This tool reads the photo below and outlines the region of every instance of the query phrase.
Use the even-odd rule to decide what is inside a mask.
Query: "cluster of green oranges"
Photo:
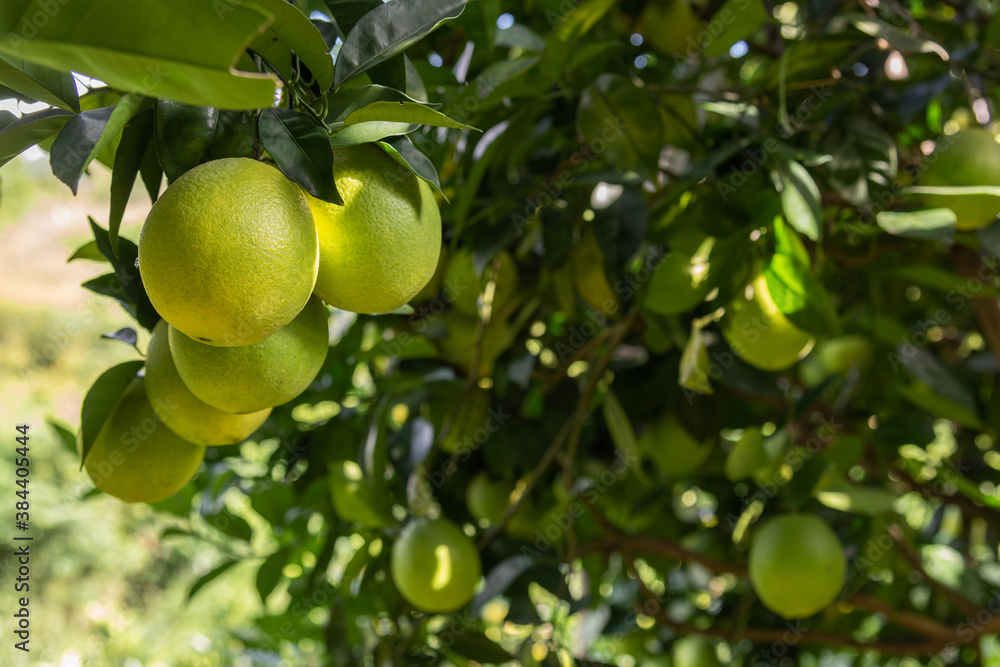
[[[441,249],[441,219],[430,186],[405,170],[375,145],[360,145],[335,151],[334,181],[345,204],[335,205],[314,198],[268,163],[242,158],[220,159],[197,166],[173,182],[151,208],[139,238],[138,266],[145,290],[162,319],[153,330],[143,376],[135,378],[112,409],[86,457],[85,467],[98,488],[127,502],[152,502],[172,496],[195,475],[208,446],[240,443],[262,425],[274,407],[293,399],[312,383],[325,361],[329,345],[327,305],[364,314],[390,312],[409,302],[433,276]]]

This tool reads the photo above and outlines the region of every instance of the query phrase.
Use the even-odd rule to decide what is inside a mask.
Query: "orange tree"
[[[444,243],[436,274],[409,304],[379,316],[332,310],[330,352],[309,388],[272,412],[252,438],[263,461],[247,462],[245,447],[209,447],[195,480],[154,508],[183,517],[191,539],[226,540],[229,555],[194,586],[192,596],[240,560],[259,562],[256,585],[267,612],[232,638],[251,656],[283,655],[294,664],[460,664],[516,662],[527,665],[997,664],[1000,615],[997,383],[1000,328],[996,266],[1000,245],[997,145],[988,129],[998,86],[1000,18],[993,3],[723,0],[541,0],[519,4],[490,0],[248,0],[15,0],[0,7],[0,80],[5,96],[50,105],[17,118],[4,111],[0,153],[6,161],[35,143],[50,151],[53,174],[73,189],[95,158],[113,168],[110,212],[74,257],[108,262],[110,273],[83,286],[118,300],[139,326],[151,330],[160,318],[147,297],[134,243],[118,235],[124,204],[138,179],[155,201],[164,186],[202,163],[233,157],[266,161],[330,208],[343,204],[333,177],[341,147],[369,144],[393,159],[387,183],[418,177],[437,192]],[[102,375],[83,404],[80,440],[84,456],[141,365],[140,359]]]

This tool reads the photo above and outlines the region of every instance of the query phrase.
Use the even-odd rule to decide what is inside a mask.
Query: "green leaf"
[[[319,86],[321,92],[325,92],[332,86],[334,78],[334,64],[322,34],[303,12],[285,0],[252,0],[253,3],[262,7],[264,12],[272,15],[274,19],[256,39],[248,47],[271,64],[288,80],[294,80],[296,76],[295,64],[291,56],[292,51],[312,74]]]
[[[375,101],[362,108],[352,112],[343,121],[345,126],[349,126],[364,122],[385,121],[414,124],[419,124],[460,129],[477,129],[452,119],[438,111],[420,103],[400,101]]]
[[[885,40],[890,46],[903,52],[922,53],[936,53],[944,62],[950,59],[947,50],[939,44],[927,38],[913,36],[884,21],[866,18],[856,18],[852,22],[857,29],[866,34],[881,40]]]
[[[615,4],[615,0],[587,0],[575,7],[555,25],[554,37],[561,42],[566,43],[577,40],[588,32],[608,11]]]
[[[223,507],[219,512],[204,517],[208,524],[225,534],[236,539],[248,541],[252,538],[252,532],[251,528],[245,519],[232,513],[228,508]]]
[[[282,548],[275,552],[265,559],[258,570],[255,581],[256,588],[260,596],[262,603],[266,603],[268,597],[277,586],[282,576],[282,570],[287,563],[290,552],[290,548]]]
[[[63,448],[75,455],[77,454],[77,436],[73,431],[51,417],[46,422],[55,433],[59,441]]]
[[[74,115],[59,109],[47,109],[31,114],[27,114],[17,120],[6,125],[0,132],[0,167],[27,149],[57,134]]]
[[[155,139],[147,145],[140,168],[140,175],[152,203],[155,203],[158,197],[163,178],[163,171],[158,159]]]
[[[88,218],[98,248],[113,266],[115,272],[84,283],[84,287],[118,300],[122,307],[146,329],[151,331],[160,318],[150,303],[142,284],[140,274],[136,265],[138,252],[136,244],[127,239],[119,238],[119,255],[115,254],[111,244],[109,233],[98,225],[92,218]]]
[[[207,585],[230,569],[241,561],[235,559],[226,561],[198,579],[192,586],[187,595],[186,599],[190,600],[201,590]]]
[[[82,403],[81,416],[81,452],[80,469],[82,470],[87,457],[102,427],[126,388],[144,364],[141,359],[122,363],[107,370],[92,385]]]
[[[921,266],[900,266],[888,271],[889,275],[900,277],[917,284],[936,289],[947,294],[970,289],[970,278],[960,275],[956,273],[935,267],[923,265]],[[1000,297],[1000,290],[979,281],[975,286],[976,297]]]
[[[948,419],[962,426],[976,430],[981,430],[985,427],[978,415],[967,407],[959,404],[940,395],[933,389],[924,383],[916,382],[907,385],[902,385],[895,387],[899,396],[910,402],[918,408],[939,418]]]
[[[519,23],[515,23],[507,28],[496,31],[495,37],[493,42],[494,46],[507,48],[518,47],[527,51],[542,52],[545,47],[545,40],[525,25]]]
[[[883,211],[877,214],[876,219],[878,226],[890,234],[907,237],[929,240],[940,240],[950,242],[954,237],[956,221],[956,214],[949,208],[937,208],[903,212]]]
[[[80,102],[74,78],[69,72],[62,72],[6,54],[0,54],[0,84],[31,98],[75,113],[80,111]]]
[[[609,389],[604,398],[602,409],[603,417],[617,449],[630,461],[637,461],[641,458],[633,426],[616,395]],[[637,478],[649,485],[649,480],[638,465],[634,470]]]
[[[177,0],[168,3],[98,0],[52,4],[51,0],[17,0],[0,10],[0,52],[66,72],[75,71],[99,79],[115,89],[192,104],[234,109],[266,108],[274,102],[277,80],[257,73],[238,72],[232,69],[252,36],[257,36],[270,19],[253,5],[227,1]],[[46,17],[45,21],[32,20],[38,16]]]
[[[329,135],[323,127],[309,116],[283,108],[271,108],[263,112],[259,121],[259,131],[262,144],[286,176],[304,188],[313,196],[328,202],[342,205],[343,201],[338,193],[334,182],[333,169],[334,156]]]
[[[382,0],[326,0],[326,4],[329,9],[341,32],[345,35],[349,34],[360,19],[367,13],[383,4]]]
[[[727,54],[734,44],[750,37],[760,29],[762,25],[771,21],[771,17],[761,0],[728,0],[718,11],[713,18],[713,26],[717,20],[722,23],[724,27],[718,35],[713,35],[713,40],[703,49],[706,57],[717,57]]]
[[[836,191],[848,201],[859,207],[870,206],[872,190],[887,192],[887,186],[898,174],[898,154],[894,140],[887,132],[873,122],[862,117],[852,117],[833,127],[823,140],[823,145],[832,156],[829,166],[830,182]]]
[[[329,98],[330,109],[325,120],[330,125],[343,124],[347,117],[356,111],[362,109],[375,102],[383,101],[388,102],[419,102],[400,91],[393,88],[380,85],[374,84],[339,90],[331,94]]]
[[[444,196],[441,189],[437,172],[431,160],[414,146],[408,136],[389,137],[382,141],[376,142],[383,150],[399,164],[407,168],[415,175],[425,181]]]
[[[577,128],[587,145],[601,156],[602,161],[623,171],[634,170],[649,174],[653,172],[663,143],[662,136],[663,130],[656,104],[646,91],[637,87],[625,77],[617,74],[605,73],[581,93],[577,116]]]
[[[81,112],[66,124],[57,137],[50,150],[50,161],[53,173],[62,181],[68,185],[75,195],[80,177],[90,164],[122,131],[125,126],[132,118],[149,105],[151,101],[139,95],[129,93],[122,97],[114,108],[104,108]]]
[[[704,336],[702,332],[703,323],[696,319],[692,322],[690,335],[683,351],[679,365],[678,382],[682,388],[705,395],[710,395],[714,393],[710,380],[709,372],[712,368]]]
[[[482,633],[464,626],[459,626],[449,633],[455,639],[448,648],[459,655],[482,664],[496,664],[507,663],[515,658],[510,653]]]
[[[404,135],[409,133],[416,129],[413,125],[406,123],[374,121],[355,124],[336,132],[329,140],[334,147],[341,147],[379,141],[389,137]]]
[[[283,525],[288,511],[295,505],[296,499],[295,493],[291,487],[285,484],[274,483],[266,487],[257,489],[250,495],[251,507],[267,521],[272,525]]]
[[[119,231],[125,209],[143,158],[152,138],[153,122],[153,109],[147,109],[136,116],[123,130],[122,139],[116,152],[110,191],[109,238],[113,252],[118,256],[119,252]]]
[[[252,157],[256,134],[251,117],[245,112],[187,105],[167,100],[157,100],[155,107],[155,124],[154,131],[158,159],[169,181],[173,182],[187,171],[204,162],[222,158]]]
[[[817,241],[821,235],[822,214],[820,190],[809,173],[800,163],[792,161],[778,163],[777,176],[781,186],[781,200],[786,220],[792,227],[812,240]]]
[[[780,311],[784,314],[798,327],[818,334],[827,334],[838,329],[836,310],[829,295],[821,282],[813,276],[809,270],[787,255],[775,254],[765,270],[765,276],[769,292]]]
[[[900,387],[899,391],[905,398],[935,414],[950,418],[951,410],[943,401],[958,409],[955,413],[961,415],[955,419],[964,425],[974,428],[981,428],[975,397],[969,387],[960,381],[946,365],[926,349],[915,349],[900,345],[896,354],[890,358],[894,365],[902,365],[919,383],[908,387]],[[969,426],[977,423],[980,426]]]
[[[425,0],[421,2],[389,2],[376,7],[359,19],[345,40],[338,54],[335,69],[335,86],[339,87],[345,82],[375,65],[396,55],[438,27],[443,21],[459,17],[465,7],[465,0]]]
[[[819,502],[833,509],[852,514],[874,516],[892,511],[892,505],[896,498],[895,494],[881,488],[858,485],[847,481],[839,474],[831,475],[827,473],[814,490],[813,494]]]
[[[514,582],[526,571],[531,568],[534,563],[533,559],[523,555],[519,554],[510,556],[500,562],[487,574],[484,587],[475,597],[470,606],[472,615],[476,617],[485,605],[499,595],[503,595]]]

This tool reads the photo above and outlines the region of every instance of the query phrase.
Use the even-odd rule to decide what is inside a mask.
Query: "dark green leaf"
[[[186,599],[190,601],[201,589],[240,562],[241,561],[235,559],[226,561],[198,579],[192,586],[187,595]]]
[[[713,39],[705,48],[704,52],[707,57],[717,57],[728,53],[730,49],[736,42],[747,39],[755,33],[763,24],[771,21],[768,11],[761,0],[729,0],[716,12],[716,17],[724,26],[720,34],[712,33]]]
[[[360,123],[376,121],[385,121],[414,124],[421,124],[459,129],[476,129],[454,120],[439,112],[425,105],[413,102],[399,102],[377,101],[370,104],[349,114],[344,120],[345,127]]]
[[[507,558],[496,565],[486,576],[486,581],[484,586],[471,603],[470,613],[477,616],[484,606],[496,597],[505,593],[510,586],[527,570],[533,565],[532,559],[522,555],[515,555]]]
[[[88,218],[98,249],[111,262],[115,272],[84,284],[84,287],[118,300],[126,311],[130,314],[147,330],[151,330],[160,318],[150,303],[142,284],[139,270],[136,265],[138,249],[135,243],[125,238],[119,238],[119,255],[114,254],[108,232],[99,226],[93,219]],[[105,291],[100,291],[91,284],[103,280],[97,287],[103,287]]]
[[[159,162],[169,181],[173,182],[187,171],[204,162],[221,158],[248,157],[252,155],[255,134],[250,117],[244,112],[186,105],[166,100],[157,100],[155,108],[155,127],[154,131]]]
[[[818,187],[809,172],[798,162],[789,161],[780,163],[776,174],[781,186],[781,200],[786,220],[795,229],[815,242],[821,235],[822,214],[820,192]]]
[[[433,30],[444,21],[458,17],[465,8],[465,0],[426,0],[422,2],[389,2],[376,7],[359,19],[348,35],[338,55],[335,70],[335,86],[339,87],[345,82],[375,65],[396,55]]]
[[[275,18],[256,39],[248,47],[269,62],[288,80],[294,80],[296,76],[295,66],[292,56],[293,52],[305,67],[309,69],[319,86],[321,92],[327,91],[332,85],[334,78],[334,65],[323,36],[304,13],[285,0],[253,0]]]
[[[347,127],[334,134],[329,140],[334,147],[341,147],[379,141],[389,137],[404,135],[413,131],[416,126],[406,123],[376,121],[360,123]]]
[[[383,4],[381,0],[325,0],[327,5],[342,34],[347,35],[364,15]]]
[[[658,119],[659,113],[655,103],[646,91],[637,87],[624,76],[608,73],[602,75],[581,94],[577,115],[577,129],[590,149],[608,164],[623,171],[653,172],[663,143],[662,122],[650,122],[650,119]]]
[[[646,203],[641,191],[636,188],[625,187],[619,197],[603,208],[595,208],[594,217],[594,231],[607,265],[614,271],[613,276],[619,271],[638,249],[646,233],[649,215]]]
[[[330,98],[330,108],[325,120],[329,124],[334,125],[344,122],[349,115],[375,102],[418,102],[398,90],[385,86],[372,84],[364,86],[336,91]]]
[[[406,90],[406,79],[407,73],[404,58],[406,54],[400,53],[390,58],[377,64],[367,70],[367,75],[373,84],[377,84],[396,89],[402,90]]]
[[[464,626],[457,626],[451,631],[454,639],[449,649],[464,657],[482,664],[495,664],[506,663],[513,660],[513,656],[482,633]]]
[[[70,72],[62,72],[6,54],[0,54],[0,83],[9,88],[28,97],[75,113],[80,111],[80,103],[75,80]]]
[[[158,159],[155,138],[148,143],[140,167],[140,175],[152,203],[155,203],[158,197],[163,178],[163,171]]]
[[[47,423],[55,432],[58,439],[63,448],[75,455],[77,454],[77,437],[75,433],[65,426],[54,419],[50,418]]]
[[[262,602],[266,604],[268,596],[274,591],[282,576],[282,571],[288,560],[290,550],[286,547],[277,551],[265,559],[258,570],[255,581],[256,587]]]
[[[79,259],[84,259],[101,262],[106,262],[107,258],[102,254],[98,248],[96,241],[92,240],[81,245],[68,259],[67,262],[73,261]]]
[[[252,535],[252,530],[248,523],[241,517],[234,514],[224,506],[219,512],[205,516],[206,522],[213,527],[225,534],[236,539],[249,541]]]
[[[112,410],[117,403],[125,389],[134,378],[144,363],[141,359],[117,365],[104,372],[91,387],[83,401],[81,413],[81,454],[80,466],[81,470],[97,436]]]
[[[333,153],[330,138],[325,129],[311,117],[283,108],[270,108],[263,113],[259,122],[260,139],[264,147],[287,177],[300,185],[312,195],[325,201],[342,205],[343,201],[337,191],[333,177]]]
[[[21,118],[6,125],[0,132],[0,165],[5,164],[25,150],[57,134],[74,115],[59,109],[47,109],[31,114],[25,115]]]
[[[428,183],[440,193],[441,189],[436,169],[430,159],[416,148],[408,137],[404,136],[388,137],[384,140],[376,143],[399,164],[410,170],[414,174]]]
[[[117,256],[119,252],[119,241],[118,236],[122,218],[145,152],[151,141],[153,125],[153,109],[147,109],[136,116],[123,130],[122,139],[116,152],[111,185],[109,224],[109,237],[113,251]]]
[[[122,97],[113,109],[108,107],[82,112],[66,123],[50,149],[50,161],[53,173],[76,193],[79,179],[92,161],[120,134],[127,123],[149,104],[149,100],[135,94],[129,93]]]
[[[75,71],[99,79],[115,89],[194,104],[236,109],[266,108],[274,100],[276,80],[262,75],[236,72],[231,69],[251,36],[257,35],[269,19],[255,4],[226,1],[177,0],[167,3],[141,3],[130,0],[103,0],[57,3],[55,13],[49,0],[24,0],[0,13],[0,52],[66,72]],[[37,16],[47,17],[43,22],[31,20]]]
[[[124,327],[113,332],[105,333],[100,336],[104,339],[119,341],[134,348],[138,351],[137,344],[138,339],[136,331],[130,327]]]
[[[566,43],[574,41],[586,34],[607,12],[615,4],[615,0],[587,0],[573,8],[570,12],[564,15],[555,26],[554,36],[562,42]]]
[[[283,484],[274,483],[267,487],[255,490],[250,498],[252,508],[272,525],[284,525],[286,513],[295,505],[295,495],[291,487]]]

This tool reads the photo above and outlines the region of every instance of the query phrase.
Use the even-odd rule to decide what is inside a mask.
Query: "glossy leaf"
[[[284,548],[278,550],[265,559],[259,568],[255,580],[255,584],[262,603],[266,603],[269,596],[277,586],[282,577],[282,570],[287,563],[290,552],[289,548]]]
[[[955,212],[948,208],[939,208],[910,211],[882,211],[877,214],[876,219],[878,226],[890,234],[921,239],[950,241],[954,237],[956,220]]]
[[[349,126],[359,123],[377,121],[385,121],[414,124],[421,124],[459,129],[476,129],[454,120],[439,112],[425,105],[417,103],[400,101],[396,102],[382,101],[376,101],[349,114],[343,121],[345,126]]]
[[[93,281],[83,284],[89,289],[104,289],[100,292],[118,300],[126,311],[136,319],[138,323],[148,330],[152,330],[160,318],[150,303],[142,284],[139,270],[137,266],[138,249],[135,243],[125,238],[119,238],[119,254],[115,254],[111,244],[109,234],[90,217],[89,222],[98,248],[114,267],[114,273],[100,278],[101,282],[92,285]]]
[[[781,186],[781,200],[786,220],[795,229],[814,241],[818,240],[821,234],[822,214],[820,192],[818,187],[809,172],[799,163],[791,161],[779,164],[777,176]]]
[[[388,137],[377,143],[384,151],[398,163],[429,184],[442,195],[437,171],[430,159],[416,148],[408,137],[404,136]]]
[[[81,425],[80,429],[81,447],[80,469],[82,470],[87,457],[102,427],[122,394],[144,364],[142,360],[123,362],[107,370],[92,385],[83,401],[81,412]]]
[[[109,222],[109,238],[114,254],[119,255],[119,245],[118,236],[123,215],[144,155],[151,142],[153,126],[153,109],[147,109],[135,117],[123,131],[121,141],[117,150],[112,174]]]
[[[321,92],[325,92],[332,86],[334,78],[334,64],[323,36],[304,13],[285,0],[253,0],[274,18],[262,33],[248,47],[277,68],[287,80],[294,80],[296,76],[295,66],[291,54],[295,54],[304,66],[308,68],[318,84]]]
[[[251,118],[244,112],[206,107],[196,107],[166,100],[157,100],[155,107],[155,126],[154,130],[158,160],[170,183],[192,168],[204,162],[216,159],[235,157],[251,157],[256,136]]]
[[[69,72],[62,72],[0,52],[0,84],[26,96],[31,99],[46,103],[75,113],[80,111],[80,103],[75,80]]]
[[[192,586],[188,592],[186,600],[190,600],[202,589],[241,561],[236,559],[226,561],[199,578]]]
[[[376,102],[417,103],[417,100],[411,98],[404,93],[395,89],[380,85],[374,84],[336,91],[330,98],[330,108],[326,118],[327,123],[333,125],[344,122],[348,116]]]
[[[363,16],[375,8],[383,5],[382,0],[326,0],[326,4],[329,9],[341,32],[346,36]]]
[[[76,193],[79,179],[92,161],[120,134],[125,126],[135,115],[148,106],[149,100],[141,96],[130,93],[122,97],[113,109],[108,107],[82,112],[69,121],[60,132],[50,150],[50,159],[53,173]]]
[[[360,123],[344,128],[333,135],[330,140],[334,147],[342,147],[378,141],[383,139],[407,134],[413,131],[416,127],[408,123],[388,122],[377,121]]]
[[[261,143],[287,177],[300,185],[315,197],[331,203],[344,204],[337,192],[333,177],[333,154],[330,138],[325,129],[309,116],[281,108],[273,108],[265,111],[258,122]]]
[[[761,0],[729,0],[717,11],[714,18],[724,26],[719,34],[712,33],[712,41],[703,49],[706,57],[715,57],[725,55],[736,42],[749,38],[766,23],[771,21],[768,10]]]
[[[255,73],[239,73],[231,70],[246,43],[272,19],[251,4],[228,1],[176,0],[170,3],[99,0],[53,4],[47,0],[21,0],[0,13],[0,52],[63,71],[76,71],[101,80],[116,89],[193,104],[239,109],[268,107],[274,99],[276,82],[273,78]],[[45,22],[31,20],[37,16],[46,16]]]
[[[339,87],[345,82],[377,64],[398,54],[433,30],[446,20],[457,18],[465,8],[465,0],[426,0],[418,3],[386,3],[376,7],[359,19],[348,35],[338,55],[335,70],[335,86]]]
[[[60,109],[48,109],[31,114],[27,114],[3,127],[0,131],[0,165],[5,164],[18,155],[29,148],[57,134],[74,115]]]

